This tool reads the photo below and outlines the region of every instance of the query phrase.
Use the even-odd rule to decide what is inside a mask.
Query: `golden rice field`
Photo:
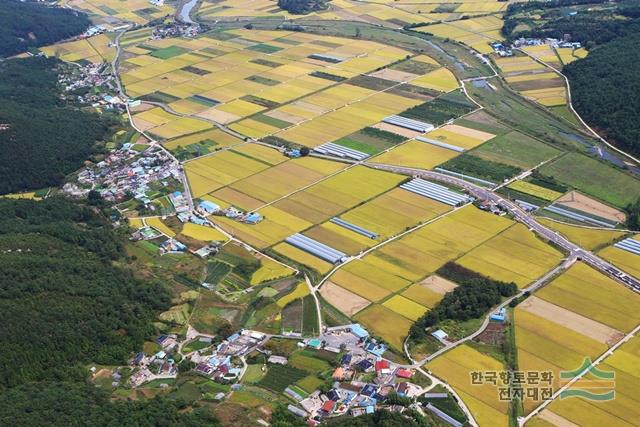
[[[540,217],[536,220],[542,224],[560,233],[571,241],[588,250],[593,250],[608,244],[615,240],[620,238],[626,234],[622,231],[599,229],[595,229],[574,225],[566,224],[549,219]]]
[[[527,299],[515,309],[516,340],[520,370],[552,370],[557,378],[560,370],[573,370],[581,366],[583,358],[588,357],[594,359],[604,352],[607,348],[640,323],[638,312],[640,306],[640,296],[611,279],[582,263],[577,263],[539,291],[535,295],[551,307],[546,309],[546,315],[542,312],[532,312]],[[525,409],[528,413],[541,402],[530,400],[525,402]],[[558,387],[557,380],[553,386]]]
[[[582,48],[575,49],[561,48],[557,48],[556,52],[560,59],[563,64],[568,64],[578,59],[584,58],[587,56],[588,52],[586,49]]]
[[[382,305],[403,316],[415,322],[417,320],[423,315],[425,314],[428,308],[413,301],[401,295],[396,295],[385,301]]]
[[[578,369],[582,364],[585,357],[594,359],[607,349],[607,345],[546,318],[532,314],[521,308],[517,308],[514,313],[516,327],[515,331],[518,356],[519,369],[526,371],[536,370],[545,371],[552,371],[555,379],[553,386],[557,390],[560,370],[571,370]],[[540,400],[527,399],[523,403],[526,414],[540,404]]]
[[[610,246],[598,252],[598,255],[636,277],[640,277],[640,267],[639,256],[624,250]],[[637,236],[635,240],[639,240]]]
[[[520,287],[525,287],[531,283],[558,264],[563,257],[562,253],[540,240],[522,224],[515,224],[510,228],[477,247],[459,259],[457,263],[465,267],[492,278],[508,282],[514,282]]]
[[[305,282],[303,281],[298,283],[293,291],[279,299],[276,303],[279,307],[283,308],[291,302],[297,299],[302,298],[310,293],[309,289]]]
[[[414,168],[427,169],[431,169],[459,155],[458,152],[416,140],[411,140],[373,158],[371,161],[375,163],[389,164]]]
[[[260,268],[252,274],[250,282],[251,285],[255,285],[277,279],[290,276],[296,272],[292,269],[272,259],[264,256],[259,256],[258,259],[260,260],[261,264]],[[304,288],[308,290],[305,283],[303,283]]]
[[[551,45],[547,44],[536,46],[526,46],[522,48],[523,51],[535,58],[556,68],[561,68],[561,64],[559,58],[554,49]]]
[[[509,426],[508,409],[508,402],[500,401],[498,387],[492,384],[473,385],[471,381],[471,372],[478,371],[484,372],[489,371],[501,372],[506,369],[501,362],[464,344],[456,347],[433,360],[425,365],[427,369],[453,387],[469,409],[480,426]]]
[[[359,312],[354,318],[366,328],[382,338],[391,346],[397,350],[401,350],[404,339],[413,323],[412,321],[390,309],[378,304],[374,304]]]
[[[66,3],[71,7],[85,11],[91,15],[95,15],[104,18],[114,18],[121,21],[132,22],[143,25],[150,21],[174,13],[173,7],[168,3],[162,6],[154,6],[146,0],[70,0]],[[100,24],[111,24],[110,20],[101,19]]]
[[[378,303],[385,308],[375,309],[382,313],[392,311],[410,319],[414,320],[439,301],[443,295],[416,283],[436,270],[447,262],[455,259],[512,225],[511,220],[486,213],[472,206],[467,206],[447,215],[369,253],[361,259],[354,260],[337,270],[329,279],[332,283],[374,303]],[[375,329],[384,321],[370,325],[373,333],[383,336],[386,332]]]
[[[582,263],[576,263],[572,267],[536,293],[538,297],[597,321],[623,332],[628,332],[639,323],[640,319],[638,312],[640,305],[640,295],[619,284],[619,283]]]
[[[174,150],[180,147],[185,148],[193,144],[208,141],[214,142],[216,147],[224,148],[244,143],[245,142],[219,129],[215,129],[197,133],[191,135],[169,140],[162,145],[169,150]]]
[[[558,417],[562,420],[586,427],[608,425],[635,425],[640,416],[640,393],[640,369],[640,338],[636,336],[620,347],[597,367],[603,371],[615,373],[615,399],[606,401],[597,401],[580,398],[557,400],[553,402],[533,420],[552,420]],[[580,380],[572,388],[576,389],[589,386]],[[596,379],[593,375],[587,375],[584,379],[588,381]]]
[[[385,193],[380,196],[341,215],[344,220],[379,234],[381,239],[390,237],[406,229],[411,226],[431,219],[449,210],[448,206],[441,203],[398,188]]]
[[[486,54],[494,51],[489,44],[502,39],[500,32],[502,25],[502,20],[500,16],[487,15],[489,16],[475,17],[469,19],[414,28],[416,31],[427,32],[442,38],[450,38],[467,45],[481,53]]]
[[[224,242],[228,240],[226,236],[215,228],[191,223],[185,223],[181,232],[183,235],[205,242],[209,242],[213,241]]]
[[[156,217],[147,218],[143,221],[149,226],[153,228],[167,236],[171,238],[177,234],[173,230],[168,227],[162,222],[160,218]]]
[[[60,43],[53,45],[39,48],[47,56],[54,56],[64,61],[70,62],[83,61],[87,61],[95,64],[105,62],[110,62],[114,57],[116,52],[115,47],[108,47],[112,40],[107,34],[101,34],[90,38]]]
[[[534,196],[543,200],[552,201],[560,197],[563,193],[558,192],[526,181],[518,180],[508,185],[508,187],[517,191]]]

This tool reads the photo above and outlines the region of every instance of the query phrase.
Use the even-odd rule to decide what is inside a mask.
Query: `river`
[[[191,0],[189,1],[183,5],[179,15],[180,20],[181,20],[186,23],[190,24],[194,24],[195,22],[190,18],[190,14],[192,10],[196,5],[198,0]]]

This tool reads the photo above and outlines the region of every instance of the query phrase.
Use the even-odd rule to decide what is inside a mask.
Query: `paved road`
[[[369,167],[417,177],[429,179],[462,188],[475,197],[479,199],[493,202],[511,214],[515,219],[528,227],[537,234],[565,250],[572,256],[580,259],[592,267],[635,291],[640,293],[640,281],[627,273],[590,252],[573,243],[558,233],[542,225],[531,215],[514,202],[506,199],[490,190],[458,178],[431,171],[383,164],[369,163],[362,163]]]

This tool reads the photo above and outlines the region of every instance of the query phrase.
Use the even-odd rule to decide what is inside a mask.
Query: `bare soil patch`
[[[569,207],[614,221],[620,222],[624,222],[626,218],[625,214],[621,211],[590,198],[576,191],[571,191],[557,200],[556,202]]]
[[[320,293],[324,299],[332,305],[347,315],[352,316],[370,304],[371,302],[329,281],[320,288]]]
[[[547,409],[542,411],[539,415],[541,419],[550,423],[558,427],[579,427],[578,425],[555,413]]]
[[[386,68],[381,70],[380,70],[373,73],[369,74],[371,76],[393,81],[400,82],[407,82],[420,76],[412,73]]]
[[[432,275],[423,280],[420,284],[433,291],[441,294],[445,294],[455,289],[458,285],[448,280],[438,276]]]

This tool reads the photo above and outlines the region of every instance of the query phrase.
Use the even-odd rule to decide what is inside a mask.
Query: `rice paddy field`
[[[247,0],[226,0],[220,1],[206,0],[200,8],[198,12],[199,17],[212,21],[217,20],[230,20],[237,16],[288,20],[305,19],[332,21],[340,20],[365,22],[391,28],[400,28],[410,24],[432,24],[442,21],[456,20],[464,16],[473,16],[504,11],[507,5],[496,1],[464,1],[453,3],[446,3],[438,2],[430,3],[402,0],[398,1],[380,0],[373,2],[358,2],[347,0],[333,0],[331,8],[305,15],[293,15],[277,7],[273,2],[266,0],[251,1]],[[473,25],[465,28],[474,29]]]
[[[628,234],[623,231],[601,229],[597,229],[567,224],[544,218],[538,218],[538,222],[560,233],[571,241],[588,250],[593,250],[609,244],[615,240],[619,239]]]
[[[151,21],[174,13],[174,9],[169,3],[158,6],[153,5],[147,0],[70,0],[65,3],[76,9],[82,10],[89,14],[96,21],[102,25],[109,26],[113,26],[122,22],[132,22],[138,24],[143,25]]]
[[[545,44],[538,46],[529,46],[522,49],[532,57],[521,54],[511,57],[497,58],[493,59],[509,85],[524,96],[546,107],[566,105],[566,92],[565,83],[562,77],[549,68],[532,58],[535,58],[558,69],[562,68],[559,59],[551,46]]]
[[[445,353],[425,365],[429,371],[452,386],[469,409],[480,426],[509,426],[508,414],[509,402],[499,400],[499,387],[492,384],[474,385],[471,381],[471,372],[477,371],[482,372],[491,371],[500,372],[506,369],[500,361],[478,351],[468,345],[463,344]]]
[[[508,185],[507,187],[522,193],[528,194],[543,200],[550,201],[556,200],[557,198],[561,197],[563,193],[546,188],[526,181],[521,180],[517,180]]]
[[[539,414],[530,421],[526,426],[567,425],[578,425],[588,427],[595,427],[605,425],[636,425],[640,415],[640,401],[639,397],[640,372],[637,368],[640,364],[640,337],[636,336],[620,347],[610,356],[597,366],[599,370],[615,373],[615,398],[607,401],[599,401],[577,397],[569,399],[557,399],[549,405]],[[589,389],[588,381],[598,380],[592,375],[588,375],[572,386],[571,390]]]
[[[329,279],[332,287],[339,287],[354,295],[353,299],[356,307],[360,309],[369,306],[354,316],[375,334],[394,344],[405,337],[411,324],[441,299],[446,292],[429,276],[436,270],[447,262],[455,259],[509,227],[512,223],[510,220],[486,213],[472,206],[467,206],[449,214],[369,253],[360,259],[353,260],[340,268]],[[366,313],[373,312],[378,315],[392,313],[386,322]],[[389,333],[389,323],[393,324],[393,333]],[[399,316],[409,321],[396,322]],[[362,303],[360,298],[367,301],[371,304]],[[350,315],[358,311],[352,309]],[[451,230],[457,230],[453,235]]]
[[[516,224],[472,250],[456,261],[458,264],[494,279],[509,282],[514,282],[520,287],[525,287],[531,283],[558,264],[563,257],[562,253],[540,240],[522,224]]]
[[[553,176],[558,180],[571,186],[610,205],[621,208],[635,202],[640,196],[640,180],[627,173],[612,168],[602,162],[582,154],[573,152],[564,155],[540,168],[540,172],[546,175]]]
[[[422,169],[431,169],[459,155],[461,152],[415,139],[390,149],[371,160],[376,163],[389,164]],[[471,150],[494,138],[494,134],[456,124],[448,124],[420,136],[438,143],[447,144],[463,150]]]
[[[469,19],[443,23],[414,28],[415,31],[429,33],[442,38],[451,38],[472,48],[481,53],[486,54],[494,51],[489,44],[503,39],[500,33],[503,23],[500,15],[488,15],[484,16],[474,17]]]
[[[518,306],[515,311],[516,343],[518,350],[519,370],[534,370],[551,371],[555,374],[554,389],[558,387],[559,371],[564,370],[574,370],[581,366],[585,357],[596,358],[637,325],[640,319],[638,312],[640,296],[582,263],[576,263],[572,267]],[[539,404],[540,400],[526,399],[523,404],[527,414]]]
[[[605,248],[598,252],[598,255],[604,259],[623,269],[635,277],[640,277],[640,256],[613,246]],[[638,236],[634,238],[638,241]]]
[[[116,51],[115,47],[108,47],[112,40],[109,35],[101,34],[93,37],[66,42],[40,48],[41,52],[50,57],[54,56],[64,61],[71,62],[100,64],[99,63],[112,61],[115,55]]]
[[[134,119],[136,126],[162,140],[177,138],[211,129],[213,123],[220,123],[249,138],[273,137],[282,142],[312,147],[331,142],[377,153],[375,138],[351,139],[353,135],[368,127],[378,125],[385,117],[400,113],[459,87],[459,82],[453,74],[426,55],[413,55],[408,51],[375,42],[284,31],[259,31],[240,29],[207,33],[195,39],[167,39],[151,40],[143,34],[126,44],[121,76],[128,95],[139,99],[166,103],[169,108],[181,115],[170,114],[159,107],[136,113]],[[484,142],[484,135],[476,135],[452,129],[443,131],[439,138],[456,138],[465,146],[471,147]]]

